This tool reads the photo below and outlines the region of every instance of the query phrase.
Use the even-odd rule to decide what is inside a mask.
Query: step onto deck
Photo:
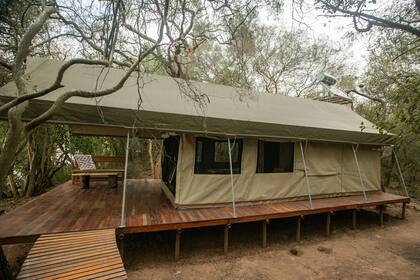
[[[115,229],[108,229],[104,230],[98,230],[49,234],[41,235],[36,241],[30,251],[19,273],[17,279],[127,279],[127,275],[122,262],[117,245],[115,235]]]

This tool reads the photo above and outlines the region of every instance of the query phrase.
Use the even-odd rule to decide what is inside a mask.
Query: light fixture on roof
[[[317,97],[314,99],[321,101],[346,105],[350,105],[351,108],[352,106],[352,99],[343,91],[336,87],[337,82],[337,78],[329,74],[325,73],[319,73],[316,77],[323,89],[323,93],[322,96]]]
[[[323,73],[319,73],[316,78],[322,83],[327,84],[325,85],[331,86],[335,85],[337,83],[337,79],[333,76],[329,74]]]

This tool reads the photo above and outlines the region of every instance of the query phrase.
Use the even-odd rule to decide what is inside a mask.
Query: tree
[[[16,98],[0,107],[0,111],[8,113],[8,128],[0,155],[0,192],[2,191],[4,179],[10,172],[19,149],[18,143],[26,143],[35,129],[56,113],[67,100],[74,96],[89,98],[107,95],[119,90],[130,76],[139,66],[161,43],[168,13],[169,1],[155,1],[142,2],[142,13],[138,14],[136,19],[147,25],[158,24],[157,34],[153,38],[144,33],[144,25],[134,33],[143,35],[136,50],[137,55],[129,55],[129,51],[123,51],[119,49],[116,42],[119,31],[124,26],[122,20],[126,20],[125,15],[125,4],[121,1],[107,3],[104,8],[108,13],[104,20],[101,16],[95,16],[88,18],[82,18],[74,8],[76,6],[65,6],[55,2],[48,5],[30,3],[28,9],[34,5],[38,12],[31,24],[27,26],[21,36],[15,33],[15,47],[8,46],[11,54],[10,62],[3,61],[2,66],[10,71],[13,81],[16,85],[17,91]],[[81,58],[71,59],[63,65],[57,74],[55,82],[47,88],[32,93],[26,86],[24,72],[26,58],[34,48],[33,43],[35,39],[47,22],[52,20],[57,21],[60,25],[64,25],[71,30],[63,34],[72,34],[67,36],[80,40],[83,50],[90,53],[90,58]],[[66,92],[59,97],[50,108],[28,123],[22,122],[22,115],[28,105],[28,100],[42,96],[59,88],[66,71],[74,64],[100,65],[107,67],[115,64],[126,69],[124,76],[112,87],[95,91],[73,90]],[[95,24],[103,19],[102,30],[95,28]],[[59,35],[47,38],[42,44],[50,42]],[[10,19],[8,25],[12,30],[16,24]],[[103,36],[96,39],[100,32]],[[92,21],[91,25],[87,23],[88,19]],[[134,31],[126,29],[128,33]],[[90,5],[96,5],[93,1]],[[136,4],[134,0],[131,4]]]
[[[349,69],[344,66],[344,58],[340,55],[341,49],[333,47],[327,40],[313,40],[304,30],[286,31],[270,26],[262,26],[252,23],[242,26],[232,45],[224,49],[215,44],[197,53],[198,66],[195,70],[195,74],[200,79],[233,86],[249,88],[264,93],[279,94],[295,96],[305,96],[317,90],[318,83],[315,77],[320,72],[328,72],[332,74],[340,74]]]
[[[402,31],[418,37],[420,36],[420,21],[419,17],[420,7],[420,2],[417,0],[394,0],[391,5],[387,5],[385,9],[375,9],[376,0],[316,0],[315,5],[325,13],[330,16],[348,17],[352,19],[355,30],[359,32],[368,32],[374,27],[378,27],[382,29],[389,29]]]
[[[393,132],[398,137],[395,146],[410,192],[414,195],[418,187],[418,174],[420,170],[419,162],[420,146],[420,109],[420,73],[418,67],[420,63],[418,48],[413,48],[412,35],[401,32],[396,32],[391,35],[387,33],[378,34],[370,43],[370,55],[368,67],[361,80],[363,97],[368,98],[368,102],[357,103],[356,109],[363,115],[377,124],[380,130]],[[390,188],[393,174],[396,174],[394,169],[395,159],[391,154],[390,150],[385,150],[383,163],[384,177],[383,183],[385,188]]]

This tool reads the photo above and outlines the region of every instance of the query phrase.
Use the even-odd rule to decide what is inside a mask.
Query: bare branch
[[[16,98],[0,107],[0,113],[4,111],[8,111],[9,109],[22,103],[25,101],[40,97],[45,95],[61,87],[62,87],[61,83],[65,73],[71,66],[77,64],[96,65],[100,65],[109,66],[109,62],[104,60],[95,60],[83,59],[79,58],[77,59],[73,59],[68,61],[62,65],[57,74],[57,76],[53,84],[49,87],[45,89],[35,93],[22,95]]]
[[[15,62],[13,72],[14,78],[18,91],[18,96],[26,94],[26,90],[22,76],[24,72],[24,61],[29,51],[32,40],[35,36],[41,29],[44,24],[48,19],[50,15],[57,11],[54,7],[47,7],[39,16],[28,28],[19,44],[15,59]]]
[[[166,0],[164,10],[162,17],[162,21],[159,28],[159,36],[155,44],[144,52],[140,52],[136,61],[125,73],[124,75],[116,85],[110,88],[103,90],[95,92],[96,91],[91,91],[75,90],[67,92],[57,98],[53,105],[46,111],[42,114],[36,118],[30,121],[25,127],[26,131],[30,131],[48,119],[51,118],[54,113],[61,108],[62,105],[70,98],[76,96],[86,98],[91,98],[105,96],[113,93],[122,88],[127,80],[136,69],[141,61],[152,53],[158,46],[162,40],[167,17],[169,4],[169,0]],[[156,4],[159,9],[159,5],[157,2]]]

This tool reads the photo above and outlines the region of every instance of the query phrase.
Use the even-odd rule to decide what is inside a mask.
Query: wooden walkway
[[[177,210],[171,204],[161,189],[162,182],[158,180],[137,179],[128,181],[125,223],[125,227],[120,227],[121,213],[122,189],[121,184],[115,189],[108,188],[107,184],[92,184],[89,190],[84,190],[78,185],[72,185],[70,181],[63,184],[0,217],[0,244],[23,243],[34,242],[41,234],[69,232],[103,229],[116,229],[118,235],[139,232],[146,232],[221,225],[227,225],[244,222],[261,221],[280,218],[293,217],[378,206],[395,203],[409,203],[409,198],[379,191],[367,193],[367,200],[361,195],[356,195],[313,200],[313,209],[309,208],[308,200],[275,202],[256,205],[237,206],[236,211],[237,216],[233,218],[231,205],[223,207]]]
[[[31,249],[19,273],[17,279],[110,279],[128,279],[117,247],[115,236],[115,230],[111,230],[99,230],[79,232],[55,234],[46,234],[39,237]]]

